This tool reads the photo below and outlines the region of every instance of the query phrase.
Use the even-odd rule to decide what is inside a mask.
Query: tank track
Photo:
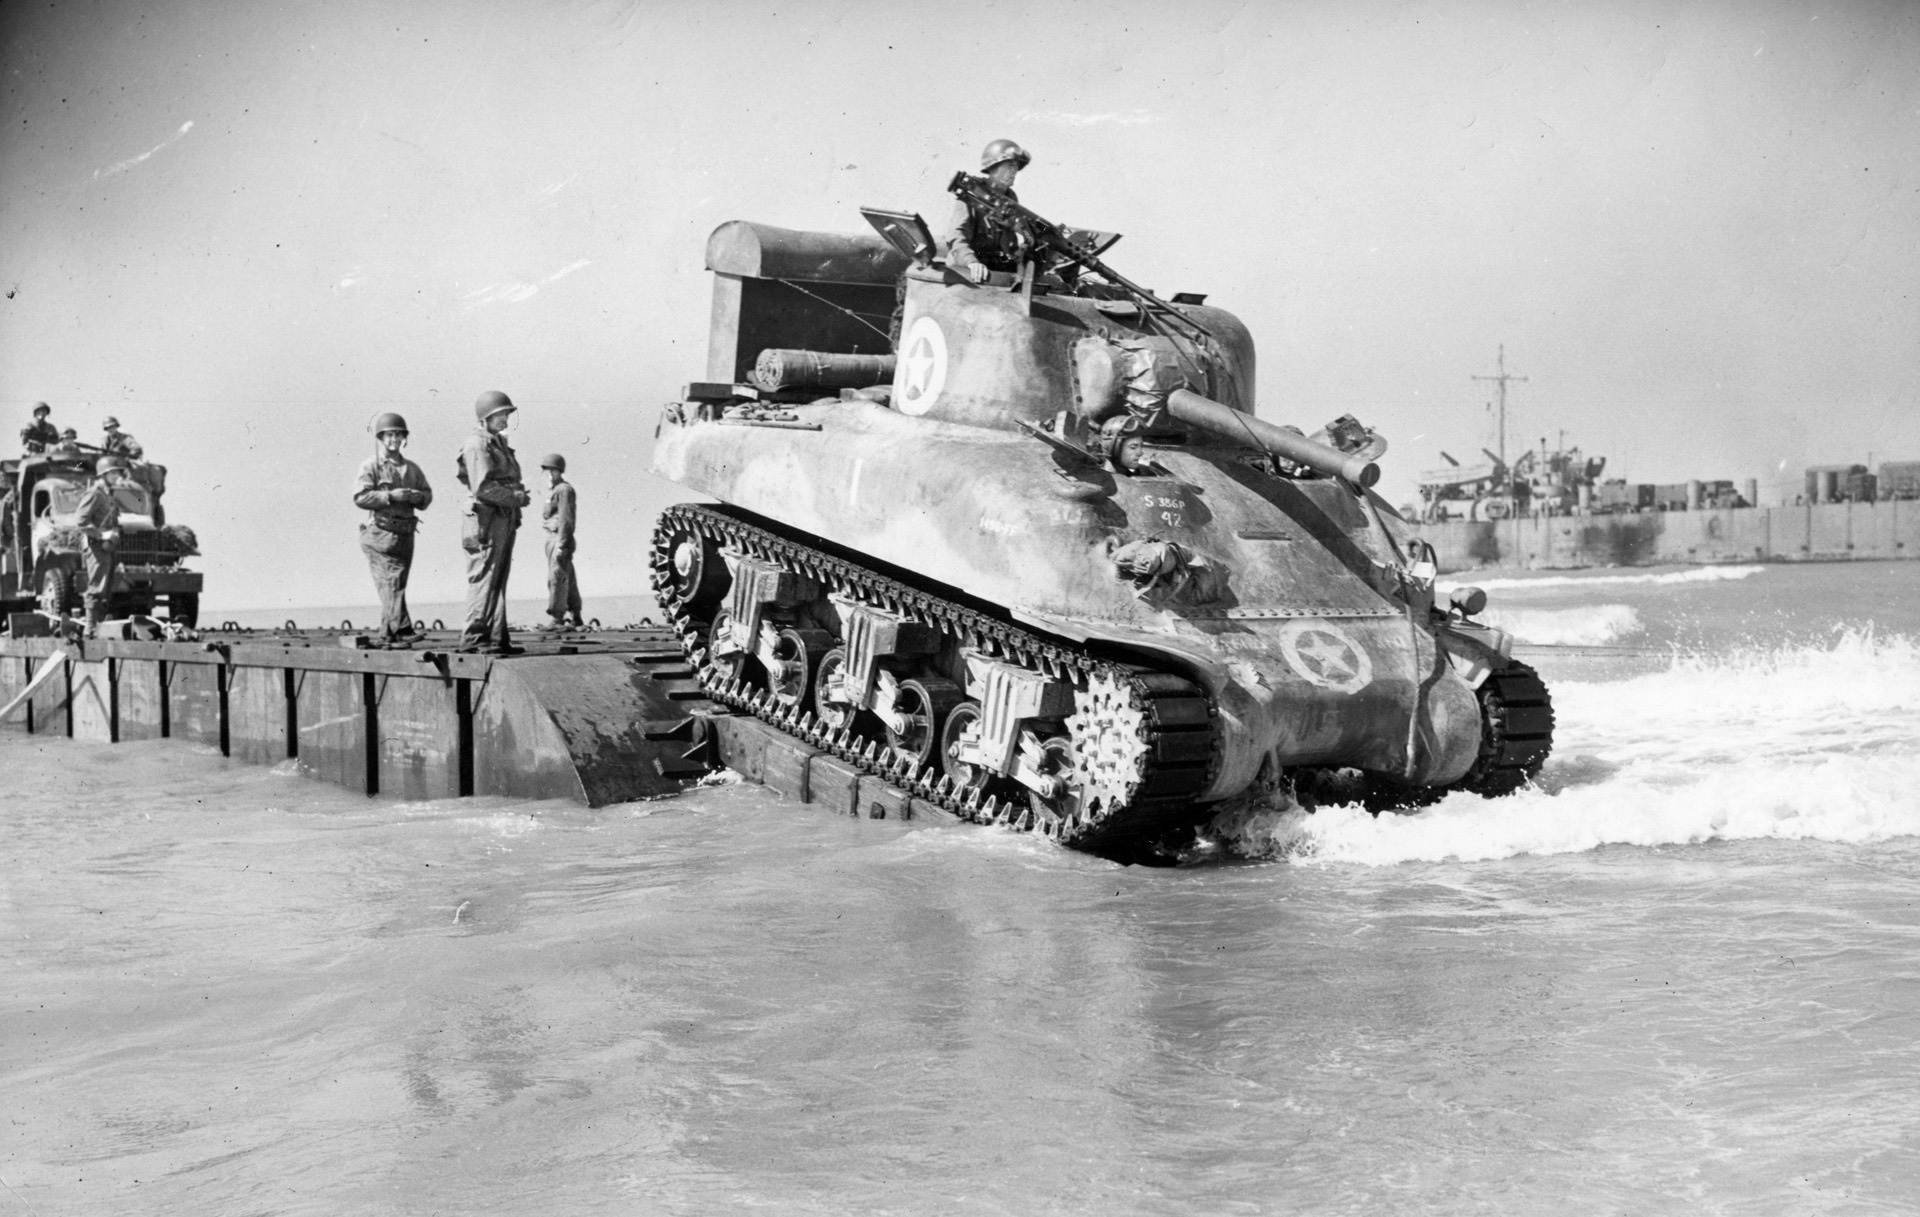
[[[709,697],[737,711],[754,715],[784,733],[839,758],[965,820],[1046,834],[1062,844],[1102,853],[1123,852],[1192,826],[1206,814],[1194,801],[1217,773],[1220,751],[1216,708],[1199,687],[1172,673],[1106,660],[808,546],[719,508],[682,504],[665,509],[654,532],[650,560],[654,594]],[[790,706],[708,661],[705,627],[674,578],[672,539],[689,534],[803,574],[832,591],[910,618],[969,648],[1075,684],[1077,708],[1069,723],[1076,749],[1098,755],[1113,774],[1106,784],[1122,794],[1064,817],[1035,812],[1019,787],[1004,795],[957,787],[931,763],[919,765],[895,756],[885,741],[857,734],[850,723],[835,730],[817,719],[804,704]],[[1088,729],[1108,732],[1096,740],[1079,738]]]
[[[1514,661],[1489,675],[1478,692],[1483,726],[1480,754],[1471,770],[1454,785],[1492,798],[1509,794],[1537,776],[1551,750],[1555,719],[1547,687],[1532,667]]]

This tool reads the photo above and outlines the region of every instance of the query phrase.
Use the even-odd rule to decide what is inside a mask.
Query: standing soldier
[[[77,509],[75,523],[84,540],[84,563],[87,579],[84,596],[86,622],[90,630],[98,627],[105,618],[117,564],[120,513],[114,492],[125,476],[127,467],[123,458],[109,455],[99,459],[94,478],[82,496]]]
[[[539,462],[548,475],[549,494],[543,508],[543,524],[548,535],[546,543],[548,570],[550,629],[582,628],[582,604],[574,568],[576,504],[575,489],[563,478],[567,463],[561,454],[548,454]]]
[[[358,472],[352,501],[371,515],[360,526],[360,546],[366,555],[381,603],[384,639],[390,644],[417,638],[405,596],[414,550],[414,535],[418,525],[417,512],[431,505],[432,491],[420,466],[401,455],[410,434],[405,419],[395,412],[380,414],[372,423],[376,439],[375,455],[364,461]]]
[[[116,417],[107,415],[102,424],[104,435],[101,445],[101,450],[109,454],[123,457],[129,462],[138,461],[144,459],[144,450],[134,437],[120,430],[120,424]]]
[[[977,214],[964,199],[956,202],[948,238],[947,266],[958,273],[964,274],[974,283],[985,283],[990,271],[1018,271],[1029,250],[1029,237],[992,221],[989,216]],[[1030,163],[1031,155],[1011,139],[995,139],[982,150],[981,169],[991,187],[1012,202],[1019,201],[1012,185],[1018,172]]]
[[[29,455],[42,453],[60,441],[60,431],[49,422],[50,406],[45,402],[38,402],[31,408],[34,422],[21,432],[23,453]]]
[[[476,426],[463,443],[459,461],[459,481],[469,489],[470,499],[462,523],[462,544],[468,555],[467,619],[459,650],[504,655],[523,653],[509,641],[506,592],[515,537],[520,521],[521,508],[530,502],[515,454],[503,435],[516,408],[503,392],[487,391],[475,401]]]

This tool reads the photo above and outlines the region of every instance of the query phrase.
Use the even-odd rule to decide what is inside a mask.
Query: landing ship
[[[1191,834],[1230,800],[1358,781],[1372,803],[1418,804],[1455,790],[1504,795],[1536,775],[1550,749],[1553,715],[1546,688],[1501,631],[1473,621],[1486,599],[1471,589],[1436,604],[1431,556],[1372,489],[1386,441],[1345,417],[1313,437],[1256,418],[1253,337],[1235,316],[1186,293],[1164,300],[1113,271],[1097,256],[1117,238],[1036,223],[1035,258],[980,285],[946,270],[940,246],[915,214],[865,210],[879,236],[842,236],[728,222],[710,236],[706,265],[716,275],[708,375],[663,409],[652,460],[655,473],[720,502],[666,509],[652,539],[653,588],[710,695],[970,819],[1026,829],[1111,856],[1130,856]]]

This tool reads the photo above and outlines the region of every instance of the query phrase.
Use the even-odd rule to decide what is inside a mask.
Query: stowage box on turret
[[[1370,487],[1386,442],[1348,417],[1312,437],[1255,418],[1254,340],[1235,316],[1184,293],[1164,301],[1099,260],[1114,237],[1057,227],[1025,211],[1033,259],[980,285],[945,270],[939,245],[916,215],[868,210],[878,238],[795,232],[735,221],[709,239],[706,262],[717,278],[708,379],[665,408],[654,448],[654,471],[720,503],[670,507],[658,522],[651,559],[656,592],[711,693],[973,819],[1013,824],[1107,854],[1132,855],[1206,822],[1221,801],[1282,788],[1356,784],[1376,801],[1421,802],[1447,790],[1508,793],[1540,770],[1554,722],[1546,689],[1498,630],[1472,622],[1485,596],[1468,588],[1435,605],[1431,556]]]

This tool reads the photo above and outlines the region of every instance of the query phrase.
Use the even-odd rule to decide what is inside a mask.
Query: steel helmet
[[[540,458],[539,467],[544,469],[549,468],[564,473],[566,468],[566,461],[563,455],[556,453],[550,453]]]
[[[505,410],[509,411],[517,409],[505,393],[495,390],[491,390],[481,394],[476,401],[474,407],[476,419],[483,423],[493,415]]]
[[[104,430],[109,430],[116,429],[121,425],[115,416],[107,416],[103,421],[102,426]]]
[[[96,465],[95,472],[100,475],[113,471],[126,472],[129,467],[127,461],[117,456],[103,457]]]
[[[385,412],[375,418],[372,425],[372,432],[377,437],[389,431],[396,431],[404,435],[409,434],[409,428],[404,418],[396,412]]]
[[[42,400],[41,402],[36,402],[32,408],[31,413],[37,417],[50,414],[50,405]]]
[[[1014,141],[1007,139],[995,139],[984,147],[981,158],[981,172],[988,172],[998,164],[1010,160],[1016,162],[1016,167],[1023,169],[1031,162],[1031,155]]]

